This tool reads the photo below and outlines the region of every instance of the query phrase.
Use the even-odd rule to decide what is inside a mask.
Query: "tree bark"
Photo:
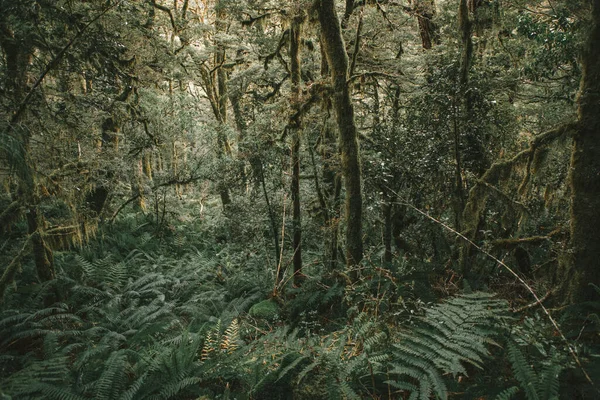
[[[292,170],[292,179],[291,190],[293,205],[293,215],[292,219],[293,233],[293,260],[294,276],[293,281],[296,286],[300,285],[302,280],[302,228],[301,213],[300,190],[300,138],[301,124],[299,116],[290,121],[289,128],[292,138],[291,154]],[[299,115],[300,99],[301,66],[300,55],[300,50],[301,30],[304,17],[301,15],[293,17],[290,32],[290,55],[292,102],[292,108],[295,115]]]
[[[227,74],[223,66],[226,59],[226,52],[224,43],[217,43],[217,50],[215,55],[215,59],[217,90],[217,118],[219,125],[217,131],[217,135],[219,151],[221,156],[231,156],[231,148],[227,136],[225,126],[227,123],[227,103],[228,99],[227,92]],[[226,31],[225,11],[222,4],[219,0],[216,5],[217,8],[215,25],[216,31],[222,33]],[[231,203],[231,197],[229,191],[225,186],[221,185],[220,192],[221,201],[224,209]]]
[[[382,211],[384,222],[383,238],[384,246],[384,263],[389,266],[393,260],[392,243],[392,216],[393,202],[389,195],[386,195],[382,202]]]
[[[335,8],[335,2],[331,0],[321,0],[319,12],[319,18],[322,34],[322,42],[330,69],[333,86],[333,101],[339,133],[341,153],[341,164],[346,191],[345,207],[346,227],[346,262],[348,267],[355,266],[361,262],[363,257],[362,226],[362,206],[361,175],[358,140],[354,118],[354,111],[347,82],[348,76],[348,57],[345,47],[340,24]]]
[[[23,150],[23,165],[19,166],[20,173],[19,190],[20,201],[28,208],[27,214],[28,232],[31,237],[32,249],[38,278],[43,282],[54,279],[55,273],[52,251],[46,244],[41,231],[43,227],[43,215],[38,216],[38,206],[39,200],[36,194],[36,185],[34,175],[35,167],[30,157],[30,130],[24,129],[19,136]],[[10,121],[10,125],[16,125],[23,121],[25,107],[32,91],[26,96],[27,89],[28,69],[33,51],[33,47],[26,38],[18,37],[9,27],[2,24],[0,28],[0,43],[5,55],[9,92],[12,92],[12,99],[17,108]],[[45,68],[49,70],[50,64]]]
[[[435,15],[435,0],[417,0],[415,4],[415,10],[419,27],[419,31],[424,49],[431,49],[434,44],[439,44],[439,34],[437,26],[433,22],[432,20]]]
[[[600,53],[597,48],[600,44],[600,0],[589,0],[592,6],[592,25],[582,59],[582,75],[578,101],[578,128],[574,136],[569,180],[571,188],[571,241],[573,258],[570,277],[565,277],[569,287],[568,294],[572,302],[595,301],[600,300],[600,294],[590,284],[600,285],[600,268],[598,264],[600,257],[600,236],[597,231],[600,224]]]

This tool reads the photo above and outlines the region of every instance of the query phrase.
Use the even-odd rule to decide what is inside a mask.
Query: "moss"
[[[268,320],[273,320],[277,318],[280,313],[280,309],[277,303],[272,300],[265,300],[252,306],[249,311],[249,315],[255,318],[263,319]]]

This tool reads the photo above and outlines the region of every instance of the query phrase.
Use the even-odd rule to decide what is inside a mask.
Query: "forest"
[[[600,0],[0,0],[0,399],[84,400],[233,399],[247,400],[412,399],[542,400],[600,398]]]

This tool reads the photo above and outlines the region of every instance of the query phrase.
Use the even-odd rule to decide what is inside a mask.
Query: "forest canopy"
[[[600,389],[600,0],[0,0],[0,399],[598,399]]]

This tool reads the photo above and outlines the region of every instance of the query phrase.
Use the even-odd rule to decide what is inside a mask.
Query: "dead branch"
[[[548,292],[544,296],[529,304],[513,310],[513,312],[518,313],[534,307],[541,304],[543,302],[551,295],[553,294],[555,290],[553,289]]]
[[[290,29],[286,29],[282,34],[279,41],[278,45],[275,51],[269,54],[265,58],[264,65],[264,69],[267,70],[270,62],[277,56],[282,62],[282,58],[280,53],[282,48],[285,46],[288,37],[290,33]],[[283,60],[283,65],[289,75],[290,72],[286,62]]]

